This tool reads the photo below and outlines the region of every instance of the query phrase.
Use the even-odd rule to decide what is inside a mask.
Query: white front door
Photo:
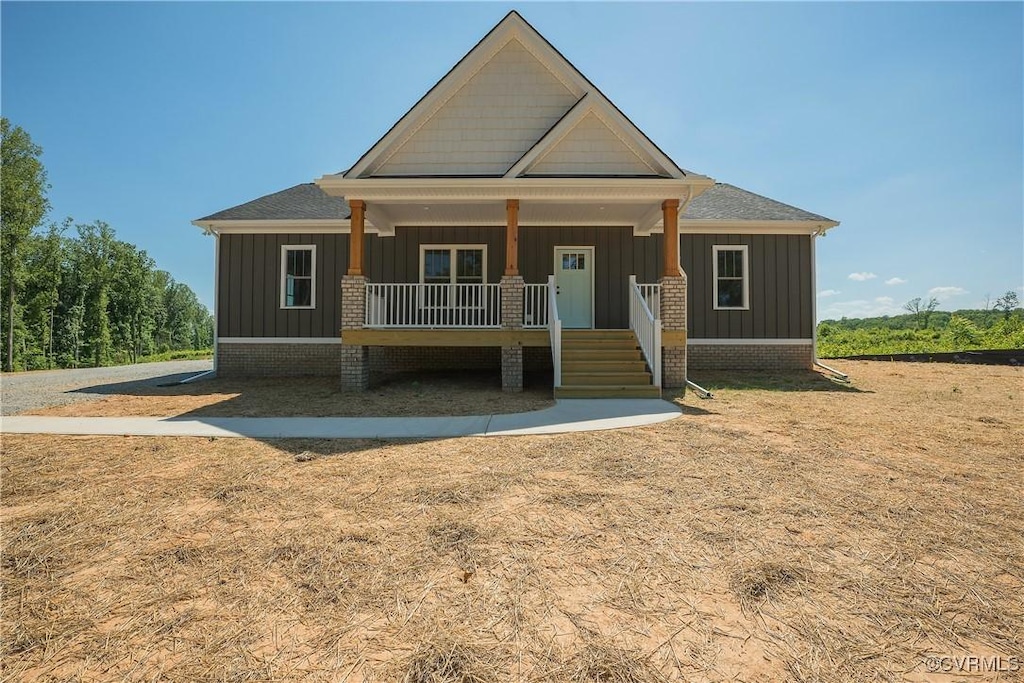
[[[554,247],[554,267],[558,313],[564,328],[581,328],[588,329],[593,327],[594,247]]]

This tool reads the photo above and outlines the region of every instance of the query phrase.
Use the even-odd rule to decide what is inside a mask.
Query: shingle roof
[[[724,183],[717,183],[694,199],[683,215],[683,219],[712,220],[821,221],[835,222],[827,218]]]
[[[269,220],[292,219],[346,219],[350,217],[350,210],[344,197],[329,196],[313,183],[304,183],[215,213],[197,220]]]
[[[346,219],[350,217],[350,210],[344,197],[329,196],[313,183],[304,183],[218,212],[197,220],[271,220],[294,219]],[[692,201],[682,218],[701,220],[830,221],[830,219],[724,183],[717,183]]]

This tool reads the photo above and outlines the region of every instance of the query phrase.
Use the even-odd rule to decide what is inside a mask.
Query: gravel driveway
[[[212,360],[174,361],[110,367],[28,372],[5,374],[0,377],[0,414],[13,415],[28,410],[58,405],[95,400],[117,393],[127,393],[137,386],[166,384],[176,382],[199,373],[212,369]]]

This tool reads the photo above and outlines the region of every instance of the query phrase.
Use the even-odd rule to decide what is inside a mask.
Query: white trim
[[[696,339],[687,339],[687,345],[741,345],[762,346],[766,345],[771,346],[780,345],[813,345],[814,339],[787,339],[765,338],[761,339],[741,338],[711,339],[706,338]]]
[[[681,219],[679,223],[679,233],[696,234],[821,234],[840,223],[833,221],[732,220],[706,219]],[[653,231],[658,232],[662,231],[659,220],[659,226]]]
[[[447,250],[451,252],[458,250],[482,250],[482,279],[481,283],[461,283],[464,284],[488,284],[487,277],[487,244],[431,244],[421,243],[419,251],[419,283],[424,285],[425,255],[425,250]],[[451,263],[450,284],[459,284],[456,282],[457,274],[457,263],[455,253],[452,253]]]
[[[749,285],[750,281],[749,262],[749,252],[748,245],[713,245],[712,250],[713,296],[713,310],[730,311],[743,311],[750,310],[750,300]],[[725,307],[719,305],[718,286],[719,281],[718,268],[718,254],[723,251],[740,251],[742,255],[743,306]]]
[[[281,249],[280,292],[280,308],[284,310],[312,310],[316,308],[316,283],[317,267],[316,244],[282,244]],[[310,277],[311,285],[310,306],[286,306],[287,280],[287,255],[289,251],[302,251],[311,250],[311,270]]]
[[[343,340],[339,337],[234,337],[225,337],[218,340],[222,343],[227,344],[341,344]]]
[[[558,250],[584,250],[589,251],[591,282],[590,292],[591,306],[591,324],[590,328],[563,328],[566,329],[596,329],[596,282],[595,277],[596,269],[595,246],[591,245],[584,246],[564,245],[555,245],[553,248],[553,273],[552,277],[556,278],[555,283],[557,288],[557,273],[560,267],[558,256]]]
[[[350,219],[264,219],[260,220],[200,220],[192,221],[192,225],[201,228],[208,234],[290,234],[302,233],[331,234],[349,233],[351,228]],[[370,221],[363,226],[368,233],[379,232],[379,228]]]
[[[588,105],[591,98],[590,92],[581,97],[563,116],[560,120],[541,137],[505,174],[504,178],[514,178],[523,174],[540,156],[548,151],[566,134],[579,123],[582,119],[592,108]]]
[[[508,199],[535,199],[553,201],[579,200],[624,201],[648,200],[661,202],[666,199],[685,197],[694,188],[693,196],[714,185],[714,181],[708,177],[691,175],[681,178],[451,178],[366,178],[352,179],[334,175],[324,175],[315,182],[326,194],[367,201],[404,202],[415,203],[437,201],[504,201]]]
[[[812,335],[813,357],[814,361],[817,362],[817,329],[818,325],[817,316],[817,305],[816,301],[817,297],[816,262],[816,240],[819,234],[813,234],[810,240],[811,259],[812,301]]]

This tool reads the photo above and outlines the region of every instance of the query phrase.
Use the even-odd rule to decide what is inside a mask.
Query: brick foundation
[[[336,372],[342,357],[342,344],[282,343],[222,343],[217,345],[217,376],[224,378],[318,376],[332,376]]]
[[[813,346],[809,344],[758,344],[753,339],[751,344],[722,344],[718,345],[696,344],[689,344],[689,367],[693,370],[741,370],[774,371],[808,370],[813,368]]]
[[[523,377],[524,355],[522,346],[508,346],[501,349],[501,364],[502,390],[510,392],[521,392],[523,389]]]

